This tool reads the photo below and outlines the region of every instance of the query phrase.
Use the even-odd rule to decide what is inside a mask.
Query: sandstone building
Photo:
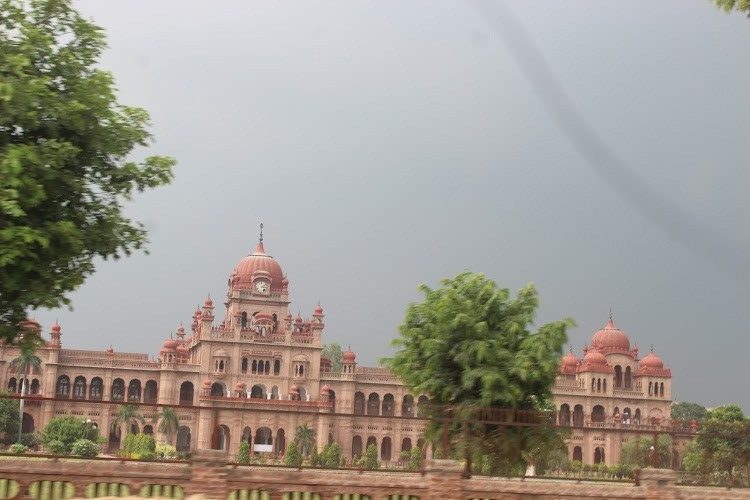
[[[401,452],[422,445],[425,420],[419,417],[419,406],[427,401],[426,396],[410,393],[388,369],[358,366],[353,351],[344,352],[342,372],[333,372],[331,360],[322,355],[325,315],[319,305],[308,320],[289,312],[289,282],[278,262],[265,252],[262,240],[254,252],[241,260],[229,277],[227,296],[220,319],[210,296],[195,313],[188,332],[180,326],[176,337],[165,340],[156,360],[147,354],[81,350],[62,348],[60,324],[52,325],[48,344],[37,352],[43,363],[41,372],[30,375],[28,393],[54,399],[27,402],[22,426],[26,433],[43,427],[51,418],[65,415],[79,417],[108,431],[118,408],[97,403],[103,401],[139,403],[147,422],[139,431],[154,433],[155,426],[150,419],[158,410],[153,404],[174,404],[181,423],[175,440],[178,450],[214,448],[235,456],[240,442],[247,441],[254,451],[281,455],[300,424],[314,428],[319,446],[337,441],[347,457],[360,456],[370,442],[377,445],[382,461],[397,461]],[[569,444],[570,457],[586,463],[616,463],[623,439],[663,424],[670,418],[671,372],[653,352],[639,361],[637,347],[631,348],[628,337],[611,322],[595,334],[581,361],[571,352],[563,358],[554,392],[559,424],[573,427]],[[0,384],[12,391],[21,393],[20,376],[9,368],[9,362],[19,354],[17,347],[0,345]],[[119,447],[123,428],[108,433],[110,450]]]

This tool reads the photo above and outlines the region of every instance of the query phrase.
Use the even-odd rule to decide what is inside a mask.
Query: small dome
[[[210,389],[212,385],[212,383],[210,379],[205,379],[203,383],[203,387],[206,389]]]
[[[580,363],[579,359],[574,355],[571,350],[561,361],[561,365],[566,368],[576,368]]]
[[[606,365],[606,358],[604,354],[596,348],[591,348],[593,349],[589,349],[583,359],[583,364],[595,366],[599,366]]]
[[[256,321],[266,320],[267,321],[273,322],[274,319],[272,314],[269,312],[262,311],[255,314],[254,319]]]
[[[604,351],[617,350],[630,350],[630,346],[629,339],[625,333],[614,325],[613,320],[610,318],[605,327],[596,332],[592,337],[591,343],[593,347],[598,347]]]
[[[289,390],[289,394],[299,394],[299,391],[297,385],[292,385]]]
[[[200,318],[201,316],[201,312],[199,308],[196,308],[196,310],[194,312],[193,318]]]
[[[175,350],[179,344],[178,342],[172,339],[168,339],[164,342],[163,347],[163,349],[169,351]]]
[[[112,354],[114,352],[112,346],[110,346],[107,350],[106,352],[110,354]]]
[[[343,353],[343,362],[346,363],[354,363],[356,358],[356,356],[354,352],[349,349]]]
[[[641,360],[639,366],[642,368],[646,368],[663,369],[664,365],[663,361],[656,355],[651,351],[646,357]]]
[[[177,331],[177,335],[183,335],[185,334],[185,330],[183,326],[182,325],[178,327]]]
[[[211,307],[213,306],[213,302],[209,295],[206,299],[204,303],[204,306],[207,307]]]
[[[318,306],[315,308],[314,313],[316,315],[321,315],[323,314],[323,310],[319,303]]]
[[[52,332],[56,334],[60,334],[61,330],[61,326],[56,322],[52,325],[51,330]]]
[[[330,388],[326,383],[321,389],[321,394],[329,394],[330,390]]]
[[[302,324],[303,321],[299,313],[295,319],[295,324]]]
[[[243,392],[245,391],[245,386],[242,382],[238,382],[235,387],[236,391]]]
[[[291,320],[293,316],[292,316],[291,312],[288,311],[286,315],[286,319],[289,320]]]
[[[270,279],[271,290],[283,290],[285,277],[281,268],[277,261],[271,256],[265,253],[263,243],[259,242],[255,252],[247,256],[240,261],[235,268],[230,278],[230,282],[235,283],[235,286],[242,289],[250,289],[253,285],[253,276],[257,273],[263,274]]]

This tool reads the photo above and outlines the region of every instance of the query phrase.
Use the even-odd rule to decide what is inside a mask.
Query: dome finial
[[[259,240],[262,244],[263,238],[263,228],[264,226],[262,222],[260,224],[260,235]]]
[[[610,306],[609,315],[609,320],[612,321],[613,317],[612,306]]]
[[[650,347],[650,351],[653,355],[654,351],[654,347],[652,343]]]

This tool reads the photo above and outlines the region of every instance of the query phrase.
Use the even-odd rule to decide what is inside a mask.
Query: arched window
[[[596,423],[600,423],[605,421],[605,412],[604,407],[600,405],[593,406],[591,417],[591,421]]]
[[[375,393],[371,393],[368,398],[367,409],[367,415],[375,416],[379,415],[380,405],[380,401],[379,394]]]
[[[421,417],[426,416],[429,403],[429,398],[425,395],[423,395],[418,398],[417,405],[417,414]]]
[[[146,382],[144,393],[144,403],[151,404],[156,404],[158,397],[157,382],[154,380],[150,380]]]
[[[274,447],[274,453],[277,457],[281,455],[285,452],[286,448],[285,436],[285,432],[283,428],[279,428],[277,431]]]
[[[624,380],[625,388],[627,389],[631,389],[632,387],[632,372],[630,367],[628,365],[625,370],[625,376]]]
[[[382,406],[382,416],[395,416],[395,405],[394,396],[391,394],[386,394],[383,399]]]
[[[113,381],[111,391],[111,400],[116,401],[120,401],[124,400],[125,392],[125,385],[123,379],[118,378]]]
[[[275,386],[275,384],[272,388],[271,395],[271,399],[277,400],[281,398],[280,397],[278,386]]]
[[[189,427],[185,426],[181,426],[178,430],[177,435],[176,446],[176,450],[180,452],[190,451],[191,432]]]
[[[651,382],[649,382],[648,390],[648,394],[649,396],[653,396],[653,383]]]
[[[573,426],[582,427],[584,418],[583,409],[583,405],[577,405],[574,407],[573,418]]]
[[[98,377],[94,377],[91,382],[89,392],[89,400],[100,401],[103,399],[103,380]]]
[[[143,433],[147,435],[153,435],[153,426],[151,425],[145,425],[143,429]]]
[[[634,423],[636,424],[640,424],[641,420],[641,412],[639,408],[638,407],[635,411],[634,418]]]
[[[596,388],[596,380],[592,378],[591,383],[591,391],[594,392]]]
[[[352,458],[353,460],[362,456],[363,450],[363,445],[361,436],[355,435],[352,439]]]
[[[354,415],[365,415],[365,408],[366,406],[364,393],[360,392],[355,392],[354,409]],[[360,453],[358,456],[362,454]],[[361,446],[361,441],[360,444]]]
[[[381,444],[381,459],[385,461],[391,461],[392,450],[391,437],[383,437]]]
[[[281,361],[277,359],[275,360],[274,361],[274,375],[278,375],[277,376],[280,374],[281,365]]]
[[[583,459],[582,452],[582,448],[579,446],[575,446],[573,452],[573,460],[576,461],[582,462],[582,457]]]
[[[257,360],[252,360],[251,369],[252,374],[257,374],[258,367],[258,363]]]
[[[66,375],[62,375],[58,377],[56,388],[56,397],[61,398],[68,398],[70,390],[70,380]]]
[[[627,407],[623,409],[622,422],[624,424],[630,424],[631,422],[631,410],[629,407]]]
[[[215,428],[214,433],[212,437],[212,449],[217,450],[228,450],[230,442],[230,432],[229,428],[225,425],[220,425]]]
[[[405,438],[402,440],[401,451],[404,452],[410,452],[412,448],[412,442],[410,438]]]
[[[215,397],[222,397],[226,396],[226,392],[225,392],[223,384],[222,384],[218,382],[214,382],[211,387],[210,396]],[[219,449],[223,449],[225,448],[221,448]]]
[[[607,393],[607,379],[603,379],[602,386],[603,392]]]
[[[258,384],[252,386],[250,394],[250,398],[259,399],[265,399],[266,397],[266,387],[262,385]]]
[[[179,404],[182,405],[192,405],[194,401],[194,387],[192,383],[188,381],[182,383],[180,387]],[[189,434],[189,428],[188,430],[188,436]]]
[[[370,446],[370,445],[374,445],[377,449],[377,440],[375,436],[369,436],[367,441],[367,445],[366,448]]]
[[[595,464],[604,463],[605,461],[605,452],[603,447],[598,447],[595,449],[594,456],[594,462]]]
[[[614,387],[616,388],[620,388],[622,387],[623,377],[622,368],[620,365],[616,365],[614,369],[615,369],[615,383]]]
[[[559,412],[558,422],[560,426],[570,426],[570,406],[566,403],[561,405]]]
[[[602,388],[602,382],[600,378],[598,379],[597,380],[597,392],[601,392]]]
[[[660,383],[660,397],[664,397],[664,382]]]
[[[82,376],[77,376],[74,382],[73,391],[73,399],[86,399],[86,379]]]
[[[141,382],[136,379],[131,380],[128,388],[128,402],[140,402],[141,398]]]
[[[10,378],[7,388],[9,392],[14,393],[16,392],[17,385],[17,381],[16,378]]]
[[[242,374],[246,374],[248,370],[248,359],[244,357],[242,359],[241,370]]]
[[[268,360],[266,361],[265,362],[265,370],[264,370],[266,375],[270,375],[270,361]]]
[[[38,379],[34,379],[31,383],[31,387],[30,392],[32,394],[39,394],[40,392],[40,384]]]
[[[414,401],[413,396],[407,394],[403,397],[402,406],[402,416],[409,417],[414,417]]]
[[[241,328],[243,329],[247,328],[248,317],[246,312],[242,312],[241,317]]]

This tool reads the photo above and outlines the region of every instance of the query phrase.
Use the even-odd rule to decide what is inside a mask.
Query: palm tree
[[[304,424],[297,427],[295,437],[295,442],[302,452],[303,456],[307,456],[312,448],[315,444],[315,439],[316,435],[314,430],[308,427],[307,423]]]
[[[22,342],[20,345],[21,349],[20,355],[12,360],[9,364],[9,368],[17,373],[22,374],[21,389],[21,397],[19,405],[19,417],[18,438],[17,442],[21,442],[24,408],[24,397],[27,391],[27,379],[31,371],[37,372],[41,372],[41,359],[35,355],[35,344]]]
[[[179,427],[179,420],[177,415],[173,408],[169,407],[163,407],[160,412],[155,415],[154,421],[159,423],[157,431],[166,435],[166,441],[170,446],[172,443],[172,434],[177,431]]]
[[[136,406],[128,405],[121,405],[119,408],[112,425],[113,432],[117,433],[117,431],[121,424],[126,424],[126,436],[130,433],[132,423],[139,422],[144,425],[146,419],[138,412],[138,408]]]

